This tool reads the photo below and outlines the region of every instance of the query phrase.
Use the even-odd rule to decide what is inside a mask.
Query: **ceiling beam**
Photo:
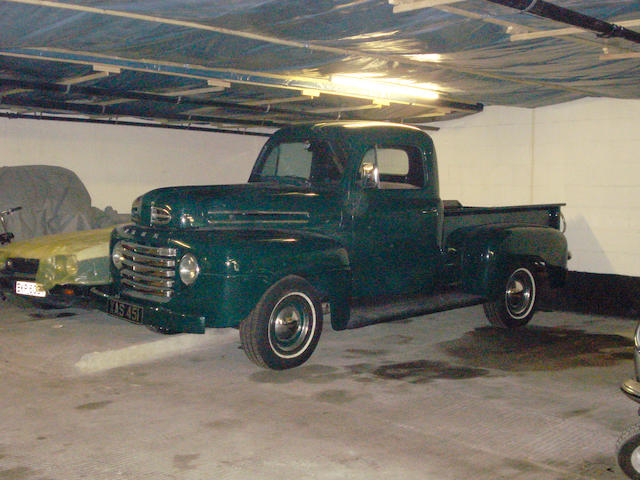
[[[102,64],[94,64],[92,66],[94,73],[73,77],[61,80],[57,82],[61,85],[74,85],[104,78],[109,76],[112,74],[120,74],[121,70],[120,68]]]
[[[93,72],[95,73],[85,75],[68,78],[57,82],[58,84],[63,85],[74,85],[104,78],[109,76],[109,72]]]
[[[312,100],[318,96],[301,95],[297,96],[275,98],[258,100],[245,101],[241,102],[243,105],[256,106],[264,106],[280,104],[285,103],[292,103]]]
[[[352,111],[357,111],[375,109],[379,109],[385,106],[385,105],[378,103],[371,103],[371,104],[355,106],[348,106],[325,108],[317,108],[306,110],[301,110],[301,112],[324,113],[336,113]]]
[[[626,53],[606,54],[600,56],[599,59],[603,61],[611,60],[615,60],[632,59],[640,58],[640,52],[630,52]]]
[[[418,99],[411,95],[386,94],[378,91],[375,96],[358,93],[353,86],[338,85],[326,79],[318,78],[275,75],[262,72],[255,72],[236,70],[220,70],[171,62],[163,62],[148,60],[138,60],[104,56],[86,52],[76,52],[53,49],[34,49],[16,48],[14,49],[0,49],[0,55],[22,58],[27,58],[45,61],[54,61],[73,64],[92,64],[98,62],[108,62],[112,65],[123,69],[205,80],[211,79],[237,83],[292,90],[310,91],[340,96],[370,100],[388,101],[428,108],[433,107],[444,107],[467,112],[476,112],[482,110],[482,104],[472,104],[441,98],[432,100]]]
[[[0,90],[0,98],[4,96],[17,94],[29,92],[31,91],[31,89],[19,88],[9,88],[11,89],[4,90]]]
[[[258,132],[247,131],[245,126],[240,129],[206,127],[183,124],[154,123],[141,121],[109,120],[86,117],[74,117],[50,115],[37,113],[29,114],[22,112],[0,112],[0,117],[12,119],[21,119],[68,122],[77,123],[87,123],[123,126],[128,126],[182,130],[217,133],[233,134],[249,136],[255,136],[268,137],[272,134]]]
[[[118,89],[107,89],[89,86],[69,85],[65,86],[51,83],[0,78],[0,86],[5,86],[60,93],[60,94],[71,93],[85,95],[91,97],[99,97],[106,100],[100,104],[104,107],[136,100],[156,102],[176,105],[180,104],[193,105],[210,108],[219,108],[229,110],[242,111],[265,115],[268,111],[263,108],[239,104],[225,101],[209,100],[200,100],[189,98],[175,98],[163,95],[141,92],[134,92]],[[286,115],[299,115],[300,111],[275,108],[267,110],[272,113],[280,113]],[[319,115],[315,115],[321,118],[328,118]]]
[[[101,105],[107,106],[114,105],[136,101],[137,100],[130,99],[116,98],[116,99],[101,101],[91,101],[90,103],[94,104],[95,105]]]
[[[230,83],[227,82],[227,87],[219,87],[221,86],[186,89],[168,91],[164,92],[158,92],[156,94],[170,97],[183,96],[187,96],[205,94],[223,91],[224,89],[229,87]]]
[[[2,105],[9,107],[25,107],[47,111],[66,112],[73,114],[81,113],[82,114],[108,118],[133,117],[144,119],[150,119],[149,112],[143,109],[136,108],[136,104],[126,105],[101,106],[88,104],[79,104],[56,100],[41,99],[35,100],[16,98],[2,98]],[[254,121],[234,118],[194,115],[164,113],[157,118],[151,118],[155,121],[161,120],[196,123],[218,123],[235,124],[244,126],[281,127],[288,122],[278,122],[266,119],[263,117]]]

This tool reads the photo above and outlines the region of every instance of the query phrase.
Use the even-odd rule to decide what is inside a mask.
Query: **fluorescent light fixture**
[[[389,4],[393,5],[393,13],[400,13],[419,9],[430,8],[436,7],[441,5],[445,5],[453,3],[458,3],[463,0],[408,0],[410,1],[402,0],[388,0]]]
[[[409,97],[417,99],[430,100],[435,100],[439,98],[439,93],[432,88],[436,86],[432,84],[417,84],[403,79],[375,78],[370,74],[363,75],[357,74],[336,74],[331,76],[331,82],[340,87],[347,90],[352,94],[356,96],[363,96],[369,98],[394,101],[394,97]]]
[[[403,56],[412,60],[421,62],[430,63],[438,63],[442,61],[442,55],[435,53],[431,53],[429,54],[407,54],[403,55]]]

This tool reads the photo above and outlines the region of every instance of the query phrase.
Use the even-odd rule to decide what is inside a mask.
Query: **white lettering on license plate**
[[[141,307],[125,303],[115,300],[109,300],[109,313],[116,316],[120,317],[135,323],[141,323],[143,316],[143,308]]]
[[[21,281],[17,281],[15,287],[16,294],[37,297],[46,297],[47,293],[41,285],[37,283],[33,282]]]

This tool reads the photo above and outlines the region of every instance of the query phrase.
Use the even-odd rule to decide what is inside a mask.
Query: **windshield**
[[[294,142],[285,142],[272,145],[262,156],[250,178],[249,182],[260,182],[275,181],[285,183],[309,185],[335,184],[341,179],[344,171],[344,161],[337,156],[329,144],[325,141],[296,141]]]

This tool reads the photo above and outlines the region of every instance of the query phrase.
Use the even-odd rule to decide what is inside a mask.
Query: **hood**
[[[194,228],[237,226],[300,226],[318,222],[335,211],[335,193],[326,189],[267,183],[250,183],[237,185],[170,187],[151,191],[136,200],[132,208],[132,220],[139,225],[163,228]]]
[[[103,228],[105,229],[73,232],[38,237],[27,240],[15,242],[0,248],[0,257],[9,258],[21,258],[42,260],[57,255],[75,255],[78,260],[108,256],[109,236],[114,227]]]

